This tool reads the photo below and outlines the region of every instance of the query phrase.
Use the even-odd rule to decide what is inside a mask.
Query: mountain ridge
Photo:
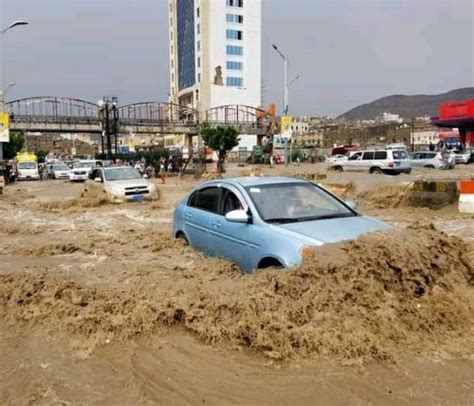
[[[449,91],[445,93],[430,95],[425,94],[411,95],[396,94],[383,97],[368,103],[357,106],[340,115],[338,119],[359,120],[367,120],[374,119],[379,114],[385,112],[397,114],[406,119],[419,116],[436,116],[438,113],[439,105],[448,101],[457,101],[470,99],[474,99],[474,87],[466,87]]]

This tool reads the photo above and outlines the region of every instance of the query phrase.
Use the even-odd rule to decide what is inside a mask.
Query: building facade
[[[261,106],[261,33],[262,7],[261,0],[169,0],[169,33],[170,101],[179,104],[194,108],[202,112],[214,107],[233,104],[257,107]]]

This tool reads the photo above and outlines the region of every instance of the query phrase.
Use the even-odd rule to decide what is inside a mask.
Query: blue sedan
[[[378,220],[359,214],[352,203],[342,201],[324,189],[310,182],[292,178],[274,177],[247,177],[204,182],[198,186],[177,205],[174,214],[173,230],[175,238],[182,238],[194,248],[204,253],[233,261],[245,272],[250,272],[255,269],[271,267],[287,267],[300,265],[317,247],[327,243],[334,243],[355,238],[362,234],[389,229],[388,225]]]

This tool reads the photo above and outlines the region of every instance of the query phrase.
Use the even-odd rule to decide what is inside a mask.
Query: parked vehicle
[[[143,178],[139,172],[132,168],[127,166],[120,167],[94,167],[91,171],[88,179],[85,183],[85,192],[91,194],[101,196],[105,196],[114,202],[134,201],[153,200],[158,198],[158,192],[156,187],[152,182],[148,180],[146,174]]]
[[[455,158],[449,152],[431,151],[417,151],[409,154],[409,160],[412,167],[420,167],[436,169],[450,169],[454,168],[455,164]]]
[[[330,168],[337,171],[349,171],[366,172],[378,174],[384,174],[397,175],[401,173],[411,173],[412,168],[408,159],[408,155],[405,150],[397,149],[382,149],[378,150],[370,150],[357,152],[350,156],[348,160],[342,161],[338,161],[330,163]]]
[[[16,158],[17,164],[17,178],[20,182],[20,180],[38,180],[40,179],[38,167],[38,160],[36,155],[26,152],[22,153],[18,153]]]
[[[329,156],[331,157],[326,157],[326,162],[330,163],[333,162],[343,161],[348,160],[348,156],[347,155],[337,154],[338,155]]]
[[[86,181],[88,178],[91,171],[93,167],[98,166],[103,166],[102,161],[98,160],[82,160],[74,163],[71,171],[69,177],[69,181]]]
[[[455,163],[458,164],[467,164],[470,162],[471,158],[471,152],[468,150],[458,151],[460,150],[454,150],[455,158]]]
[[[48,174],[50,178],[55,179],[69,179],[70,173],[71,171],[69,167],[65,164],[61,162],[58,162],[51,164],[48,169]]]
[[[324,189],[310,182],[292,178],[274,177],[248,177],[205,182],[197,187],[179,203],[174,212],[173,229],[174,236],[187,242],[194,248],[210,255],[228,259],[236,263],[243,271],[249,272],[256,268],[297,266],[311,255],[314,248],[329,243],[352,239],[369,232],[389,229],[388,225],[378,220],[361,215],[356,211],[353,203],[341,201]]]

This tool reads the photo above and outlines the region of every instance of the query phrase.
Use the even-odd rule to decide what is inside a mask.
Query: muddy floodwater
[[[330,173],[320,164],[273,168],[230,168],[226,176],[261,172],[265,175],[319,173],[328,176],[320,181],[345,198],[357,201],[362,213],[378,217],[394,226],[389,232],[364,236],[356,240],[320,248],[302,267],[289,270],[264,270],[245,276],[230,262],[203,256],[171,237],[172,215],[175,204],[201,179],[170,177],[165,185],[158,184],[161,197],[157,202],[114,204],[92,197],[80,197],[83,185],[60,181],[26,182],[10,186],[0,202],[0,405],[45,404],[129,405],[146,404],[345,405],[349,404],[428,405],[472,405],[474,401],[474,216],[459,213],[455,204],[436,210],[425,207],[410,207],[397,198],[408,182],[426,177],[459,179],[473,174],[469,165],[447,172],[425,170],[395,177],[364,174]]]

